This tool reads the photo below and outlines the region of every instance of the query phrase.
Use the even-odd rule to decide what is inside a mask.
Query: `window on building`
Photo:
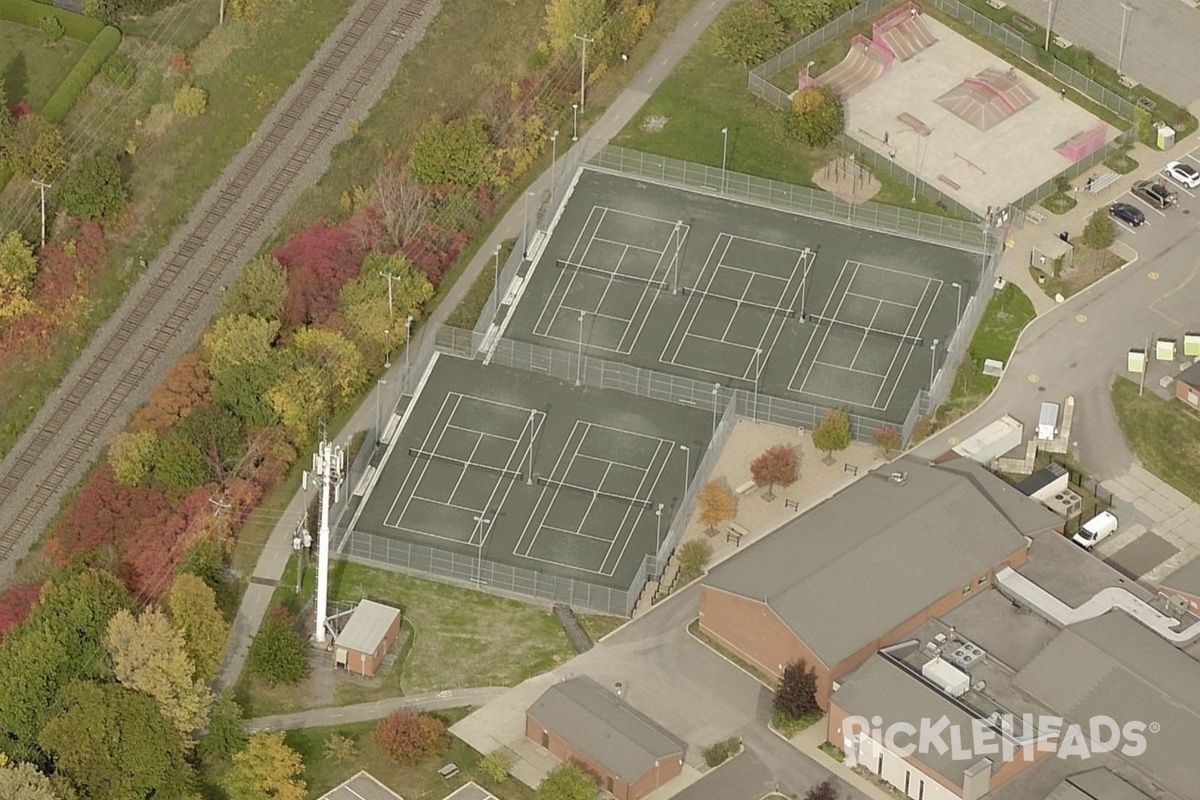
[[[904,787],[904,792],[906,796],[909,794],[911,776],[911,772],[906,770],[905,780]]]
[[[611,794],[614,790],[614,781],[612,775],[606,777],[606,791]]]
[[[877,774],[882,776],[882,772],[884,763],[884,758],[882,754],[878,757],[877,768]]]
[[[922,778],[919,782],[918,800],[924,800],[924,795],[925,783]]]
[[[1189,390],[1187,396],[1187,400],[1189,404],[1196,405],[1200,403],[1200,399],[1196,392]]]
[[[548,749],[549,747],[549,736],[548,731],[543,730],[542,737],[542,747]]]

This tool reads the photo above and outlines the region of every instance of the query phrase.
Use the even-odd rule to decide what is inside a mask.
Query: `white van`
[[[1087,521],[1075,535],[1073,541],[1086,549],[1090,550],[1095,547],[1098,543],[1114,533],[1118,528],[1118,518],[1109,511],[1104,511]]]
[[[1036,435],[1039,440],[1052,441],[1056,439],[1059,431],[1057,426],[1059,414],[1059,404],[1047,402],[1042,404],[1040,412]]]

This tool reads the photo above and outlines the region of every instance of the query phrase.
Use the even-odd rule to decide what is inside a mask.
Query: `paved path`
[[[339,707],[324,707],[288,714],[262,717],[246,720],[245,729],[250,732],[331,726],[380,719],[397,710],[414,711],[433,711],[454,708],[483,705],[501,696],[509,690],[504,687],[482,687],[476,688],[455,689],[388,699]]]
[[[559,163],[567,161],[574,147],[594,148],[606,142],[622,129],[686,53],[729,0],[699,0],[695,8],[680,23],[647,64],[577,143],[560,156]],[[237,682],[252,640],[270,603],[270,599],[292,553],[291,538],[307,504],[303,494],[298,493],[288,505],[271,535],[255,568],[234,622],[229,649],[218,683],[227,687]],[[524,219],[522,204],[516,202],[479,247],[475,257],[425,324],[425,330],[434,331],[454,309],[470,287],[481,269],[492,266],[492,254],[502,242],[520,236]],[[374,399],[368,398],[334,438],[339,441],[349,433],[372,428],[375,418]],[[551,173],[548,169],[528,188],[538,196],[549,189]],[[399,379],[403,369],[403,358],[396,358],[392,374],[382,376],[386,380]]]
[[[146,399],[178,357],[193,347],[219,305],[219,286],[230,283],[275,228],[292,201],[326,171],[333,146],[349,136],[348,120],[363,117],[386,87],[402,56],[420,36],[439,5],[436,0],[410,25],[405,15],[411,11],[406,1],[371,5],[374,0],[358,0],[264,121],[250,142],[234,157],[151,264],[119,308],[101,328],[0,465],[0,579],[2,583],[59,510],[64,497],[76,486],[113,436],[124,428],[132,411]],[[248,165],[259,165],[244,174],[245,186],[233,183]],[[312,153],[306,159],[296,160],[297,153]]]

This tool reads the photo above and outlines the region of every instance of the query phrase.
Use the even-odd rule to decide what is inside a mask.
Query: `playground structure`
[[[875,196],[882,187],[879,181],[852,153],[834,158],[814,175],[814,181],[820,188],[849,203],[856,204],[865,202]]]
[[[986,131],[1032,104],[1037,98],[1024,83],[1014,67],[1005,72],[989,67],[972,77],[965,78],[961,84],[936,99],[937,104],[980,131]],[[1103,144],[1103,134],[1099,143]]]
[[[844,101],[889,72],[897,59],[904,63],[936,42],[936,38],[924,20],[916,3],[910,2],[873,23],[871,39],[859,33],[851,41],[849,50],[843,61],[816,78],[810,76],[808,66],[801,69],[798,79],[798,90],[820,85],[829,88]]]

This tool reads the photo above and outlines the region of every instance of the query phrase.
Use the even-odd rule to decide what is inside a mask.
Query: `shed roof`
[[[1062,522],[1057,516],[967,458],[934,467],[919,459],[905,458],[890,467],[907,475],[902,486],[882,476],[863,478],[783,528],[712,569],[704,585],[765,602],[826,666],[834,665],[883,636],[935,601],[1025,547],[1024,535],[1046,530]]]
[[[1044,468],[1032,474],[1017,484],[1017,489],[1027,496],[1032,496],[1039,491],[1067,474],[1067,469],[1057,462],[1052,462]]]
[[[1107,768],[1098,768],[1068,776],[1046,800],[1150,800],[1150,796],[1126,781]]]
[[[556,684],[548,689],[528,710],[528,714],[546,729],[557,735],[628,783],[636,781],[660,759],[682,754],[687,746],[648,717],[625,703],[590,677],[580,676]]]
[[[1192,796],[1200,781],[1200,762],[1196,758],[1196,742],[1200,741],[1200,663],[1119,610],[1111,612],[1064,629],[1017,677],[1018,686],[1076,724],[1086,724],[1092,717],[1109,716],[1121,725],[1133,720],[1160,725],[1160,733],[1146,733],[1146,751],[1140,755],[1128,758],[1127,763],[1151,776],[1159,784],[1184,797]]]
[[[1176,376],[1176,380],[1194,388],[1200,388],[1200,362],[1196,362],[1180,373]]]
[[[336,639],[337,646],[362,653],[374,653],[394,621],[402,613],[399,609],[369,600],[361,600],[346,625]]]
[[[1200,596],[1200,558],[1195,558],[1178,569],[1162,578],[1160,582],[1162,586],[1192,595]]]

